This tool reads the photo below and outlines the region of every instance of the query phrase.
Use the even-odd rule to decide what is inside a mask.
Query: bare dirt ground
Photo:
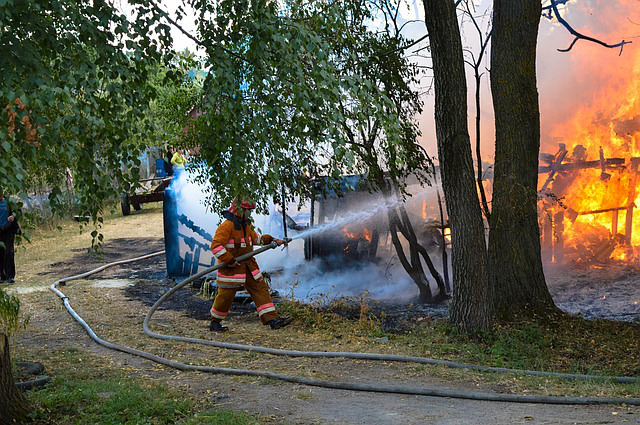
[[[640,423],[640,409],[621,406],[591,406],[587,407],[500,403],[399,395],[362,393],[309,387],[268,380],[182,372],[160,366],[149,361],[103,348],[94,343],[70,317],[57,297],[48,291],[48,286],[57,278],[87,271],[103,263],[153,252],[163,249],[161,210],[155,209],[125,218],[115,217],[105,223],[106,240],[103,257],[99,259],[85,252],[91,238],[77,235],[70,229],[65,229],[57,236],[35,239],[33,245],[18,253],[19,280],[11,290],[18,294],[30,319],[28,330],[19,336],[16,354],[19,359],[42,361],[53,375],[69,368],[96,368],[106,375],[115,370],[123,370],[127,375],[183,389],[188,396],[209,401],[211,407],[225,407],[252,413],[267,423],[310,424],[510,424],[518,423],[579,424]],[[367,362],[342,359],[296,359],[217,349],[189,344],[149,339],[142,331],[142,321],[148,307],[173,284],[164,278],[164,260],[160,257],[124,267],[110,269],[87,280],[70,282],[63,290],[78,313],[105,339],[188,363],[275,371],[290,374],[338,381],[401,384],[455,390],[499,392],[513,392],[517,389],[510,384],[511,377],[505,376],[489,381],[472,373],[405,364]],[[211,335],[206,328],[210,303],[193,290],[182,290],[158,312],[152,325],[158,332],[294,349],[413,353],[408,349],[366,337],[342,338],[338,335],[314,332],[296,323],[286,329],[273,331],[260,325],[251,306],[237,306],[229,322],[232,330],[224,335]],[[541,380],[538,393],[552,393]]]

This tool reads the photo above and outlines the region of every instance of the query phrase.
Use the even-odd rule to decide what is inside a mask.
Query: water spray
[[[398,199],[394,201],[387,200],[372,209],[365,211],[351,212],[338,218],[338,220],[308,229],[294,236],[291,240],[294,240],[323,233],[337,228],[341,228],[355,221],[362,221],[376,216],[379,214],[404,203],[404,199]],[[420,193],[417,195],[423,195],[435,190],[435,188],[431,188]]]

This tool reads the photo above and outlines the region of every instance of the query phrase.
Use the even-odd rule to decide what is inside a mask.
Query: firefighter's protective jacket
[[[253,228],[250,220],[244,220],[239,216],[227,211],[221,213],[226,219],[217,229],[211,245],[212,252],[217,259],[219,263],[229,264],[236,257],[253,251],[253,246],[258,244],[265,245],[271,243],[274,238],[266,234],[259,237]],[[249,271],[255,280],[259,280],[262,276],[254,257],[234,267],[223,267],[217,271],[217,287],[230,288],[239,287],[245,284],[246,280],[247,266]]]

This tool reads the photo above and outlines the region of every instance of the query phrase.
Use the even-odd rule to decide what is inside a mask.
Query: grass
[[[346,302],[337,299],[328,307],[289,302],[279,306],[279,311],[297,318],[295,324],[275,338],[249,341],[295,349],[310,347],[330,351],[363,351],[415,355],[493,366],[595,374],[640,375],[640,327],[636,324],[586,320],[561,315],[551,320],[498,324],[492,334],[473,339],[461,334],[442,320],[421,320],[405,332],[385,332],[385,316],[371,312],[365,297]],[[121,365],[111,364],[111,356],[95,357],[83,350],[53,350],[45,346],[29,347],[31,357],[45,362],[49,373],[57,378],[53,385],[31,395],[36,409],[35,423],[223,423],[255,424],[258,419],[228,411],[212,410],[200,400],[191,400],[185,392],[128,377],[141,372],[123,369]],[[388,365],[397,375],[419,379],[427,375],[470,385],[481,384],[495,391],[561,395],[640,396],[640,384],[625,385],[597,382],[574,382],[508,374],[479,373],[440,367],[394,363]],[[79,248],[88,248],[92,238],[86,233],[78,235],[78,223],[64,222],[61,230],[35,232],[27,250],[18,252],[20,277],[30,277],[22,284],[48,286],[53,276],[38,275],[52,263],[73,257]],[[161,236],[161,209],[145,206],[145,210],[129,217],[107,216],[104,227],[106,238]],[[222,357],[234,365],[274,367],[262,355],[237,353]],[[322,379],[332,379],[323,365],[318,371],[295,367],[310,363],[307,358],[290,362],[280,370]],[[34,303],[45,302],[51,294],[28,294]],[[275,387],[289,385],[280,381],[261,379],[257,383]],[[306,393],[295,393],[294,398],[303,401]],[[379,342],[379,337],[388,337],[388,342]]]
[[[477,339],[473,339],[459,333],[445,322],[437,321],[421,326],[403,335],[392,336],[399,345],[413,345],[415,351],[423,354],[462,361],[500,367],[556,371],[574,373],[625,375],[640,376],[640,327],[633,324],[600,320],[592,321],[565,315],[561,315],[552,320],[547,320],[501,324],[496,325],[494,333]]]
[[[186,393],[173,388],[126,377],[123,373],[113,370],[109,371],[96,367],[99,360],[80,351],[71,349],[60,353],[61,360],[74,364],[84,366],[57,371],[55,381],[43,389],[27,393],[34,408],[31,418],[35,424],[55,424],[59,423],[80,424],[188,424],[249,425],[260,424],[258,420],[248,415],[225,409],[209,409],[202,400],[195,400]]]
[[[93,229],[91,224],[87,226],[77,222],[71,218],[57,218],[54,224],[41,226],[30,231],[30,242],[22,241],[20,245],[16,247],[16,264],[17,268],[16,285],[21,286],[50,286],[50,280],[40,274],[50,269],[50,264],[67,260],[83,250],[88,250],[91,246],[92,238],[90,234]],[[104,223],[101,230],[105,236],[104,242],[108,243],[111,238],[124,237],[142,237],[155,236],[162,237],[162,204],[158,203],[144,204],[144,209],[126,217],[121,216],[119,210],[107,211],[104,218]]]
[[[363,314],[354,316],[351,306],[346,318],[341,315],[339,304],[323,307],[292,302],[286,302],[280,309],[296,318],[296,322],[303,325],[308,333],[330,335],[341,339],[362,338],[376,339],[382,336],[388,337],[390,344],[380,345],[366,344],[370,347],[367,351],[387,351],[393,353],[435,358],[488,366],[583,374],[640,376],[640,327],[636,324],[601,320],[593,321],[562,314],[550,319],[496,324],[493,333],[473,338],[458,332],[444,320],[425,321],[403,333],[384,333],[380,318],[369,317],[368,308],[360,307]],[[420,365],[413,365],[413,369],[417,374],[434,373],[446,379],[494,384],[498,383],[512,391],[522,391],[548,394],[584,396],[590,395],[625,396],[640,397],[640,383],[624,385],[598,381],[571,381],[512,374],[495,374]]]

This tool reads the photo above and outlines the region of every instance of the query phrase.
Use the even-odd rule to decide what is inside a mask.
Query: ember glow
[[[445,227],[444,230],[444,235],[446,243],[451,243],[451,230],[449,227]]]
[[[543,143],[548,153],[541,155],[539,172],[540,220],[543,250],[551,262],[596,262],[615,261],[626,262],[635,258],[640,251],[640,209],[640,191],[637,187],[640,183],[640,49],[627,49],[624,54],[633,72],[618,78],[614,84],[603,84],[590,103],[577,106],[573,117],[566,122],[557,124],[552,134],[557,144]]]
[[[363,239],[367,241],[372,241],[372,231],[365,227],[359,230],[355,230],[346,226],[342,228],[343,235],[350,239]]]
[[[342,230],[345,236],[349,238],[349,239],[353,239],[357,238],[356,234],[355,233],[351,231],[345,226]]]

